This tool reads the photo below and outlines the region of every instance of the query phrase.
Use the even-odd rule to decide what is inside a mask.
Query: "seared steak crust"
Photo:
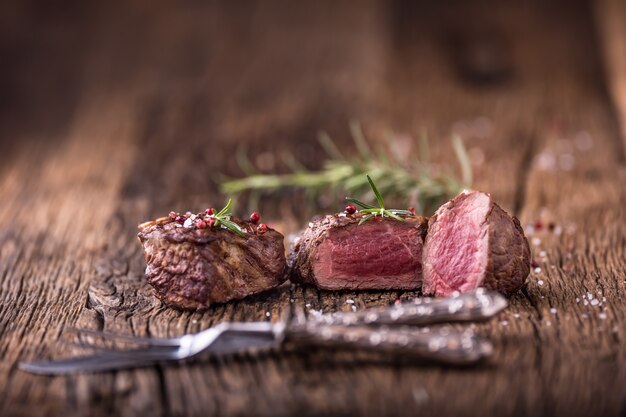
[[[147,265],[146,278],[153,288],[157,297],[169,306],[190,310],[204,309],[215,303],[221,303],[238,299],[276,287],[286,280],[286,261],[282,234],[270,228],[264,233],[258,233],[251,223],[232,218],[246,233],[243,237],[229,230],[218,227],[201,229],[184,227],[173,221],[164,218],[142,224],[138,236],[143,248]]]
[[[487,216],[487,223],[489,227],[489,253],[488,262],[483,286],[510,296],[521,288],[530,272],[530,248],[519,221],[515,216],[510,216],[496,203],[492,202],[491,210]]]
[[[289,257],[290,279],[295,282],[311,284],[323,289],[333,290],[350,289],[415,289],[421,286],[421,249],[427,229],[426,219],[418,216],[407,217],[404,222],[386,218],[371,219],[359,226],[361,214],[346,215],[342,213],[322,217],[313,221],[300,237]]]

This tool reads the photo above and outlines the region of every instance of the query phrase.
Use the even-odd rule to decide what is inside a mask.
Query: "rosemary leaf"
[[[374,183],[369,175],[367,175],[367,179],[373,191],[380,206],[380,208],[383,208],[384,210],[384,201],[380,193],[376,187]]]
[[[399,221],[405,221],[404,219],[391,212],[392,211],[385,210],[385,215],[387,215],[389,217]]]
[[[245,236],[245,233],[238,225],[231,221],[223,218],[222,219],[218,219],[217,218],[216,223],[220,224],[232,231],[243,237]]]
[[[363,202],[357,199],[349,197],[345,197],[346,201],[350,202],[359,206],[363,208],[364,209],[375,209],[377,208],[373,206]]]
[[[351,121],[349,126],[351,134],[359,152],[364,160],[368,161],[372,159],[372,152],[365,138],[363,131],[359,122],[355,120]]]
[[[215,217],[220,217],[225,215],[229,210],[232,204],[232,199],[229,199],[227,203],[223,209],[215,215],[217,216]]]
[[[453,147],[460,165],[462,173],[462,179],[463,183],[470,185],[473,182],[472,173],[471,163],[469,157],[463,144],[462,139],[458,135],[454,135],[452,141]]]
[[[405,210],[391,209],[387,211],[393,214],[400,215],[408,216],[412,216],[413,214],[411,211]]]
[[[378,215],[384,213],[384,209],[378,208],[368,208],[370,209],[366,209],[360,210],[360,213],[371,214]]]
[[[327,133],[322,131],[318,136],[318,141],[324,149],[328,155],[330,157],[336,160],[343,160],[345,159],[343,155]]]
[[[371,213],[372,214],[368,214],[362,217],[358,224],[359,225],[363,224],[366,221],[375,216],[375,214]]]

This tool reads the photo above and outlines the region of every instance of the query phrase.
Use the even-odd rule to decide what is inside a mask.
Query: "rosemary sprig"
[[[279,175],[257,173],[245,154],[237,154],[238,163],[247,176],[239,179],[227,179],[221,183],[221,192],[230,195],[251,191],[251,199],[255,200],[261,195],[296,188],[304,189],[307,195],[315,198],[329,191],[336,196],[348,194],[364,197],[371,192],[371,187],[366,179],[366,173],[375,181],[378,190],[388,197],[404,201],[414,206],[418,212],[431,213],[441,204],[464,189],[471,187],[472,177],[472,169],[462,141],[457,135],[452,138],[453,150],[460,166],[461,179],[450,173],[452,169],[432,163],[429,159],[428,141],[423,134],[417,158],[406,158],[404,153],[397,149],[397,142],[390,133],[387,138],[388,146],[384,148],[374,148],[368,145],[359,123],[351,123],[350,129],[357,151],[354,155],[345,156],[327,134],[321,133],[318,141],[329,156],[320,171],[312,171],[292,162],[296,161],[292,154],[287,157],[291,173]]]
[[[229,199],[225,207],[216,214],[212,215],[212,217],[215,221],[214,226],[222,226],[234,232],[243,237],[245,236],[245,231],[242,229],[235,223],[231,221],[232,213],[229,211],[232,205],[232,199]]]
[[[379,206],[377,207],[363,202],[355,198],[346,197],[346,200],[361,207],[359,211],[366,215],[361,218],[358,224],[359,225],[370,219],[379,215],[382,217],[389,217],[399,221],[404,221],[404,218],[399,216],[407,216],[412,215],[412,212],[407,210],[391,209],[386,208],[382,197],[376,186],[369,175],[366,175],[368,181],[371,188],[374,193]]]

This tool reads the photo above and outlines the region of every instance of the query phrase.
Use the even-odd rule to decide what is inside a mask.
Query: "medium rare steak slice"
[[[286,261],[282,234],[262,224],[258,226],[251,223],[232,218],[231,221],[237,225],[246,233],[242,236],[222,227],[186,227],[171,219],[163,218],[140,225],[139,239],[143,247],[147,264],[146,277],[154,289],[156,296],[167,305],[184,309],[204,309],[214,303],[221,303],[238,299],[276,287],[285,281]]]
[[[309,224],[309,228],[303,233],[290,256],[291,272],[290,276],[293,281],[313,284],[320,288],[330,290],[397,289],[415,289],[421,286],[421,261],[423,240],[426,232],[426,219],[415,216],[408,216],[404,222],[388,218],[371,219],[361,225],[357,224],[363,216],[359,214],[344,215],[344,213],[326,216]]]
[[[471,192],[461,194],[440,207],[429,221],[429,228],[424,247],[423,260],[423,293],[445,296],[455,291],[466,292],[482,286],[509,295],[519,290],[530,272],[530,252],[528,243],[518,220],[510,216],[494,202],[488,194],[480,192]]]

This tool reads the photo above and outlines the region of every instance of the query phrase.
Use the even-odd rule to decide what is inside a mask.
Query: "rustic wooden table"
[[[0,15],[0,136],[0,415],[400,415],[623,415],[626,409],[626,308],[626,165],[625,161],[626,71],[624,7],[618,2],[536,1],[526,2],[456,2],[447,8],[426,2],[299,3],[125,2],[36,7],[27,1],[3,5]],[[143,280],[144,261],[135,236],[137,223],[169,212],[222,204],[215,182],[220,172],[240,176],[233,153],[242,143],[266,168],[286,169],[273,155],[288,149],[310,168],[320,167],[323,155],[315,140],[317,129],[326,129],[345,151],[353,148],[346,129],[350,119],[360,119],[374,141],[387,127],[405,135],[428,129],[435,159],[453,162],[448,138],[453,129],[463,134],[473,159],[477,189],[487,190],[525,225],[543,222],[529,237],[537,268],[530,275],[528,285],[495,320],[476,328],[496,343],[495,358],[484,367],[461,369],[361,361],[357,354],[309,352],[239,357],[184,366],[62,377],[33,376],[17,370],[17,361],[72,354],[76,349],[58,343],[64,328],[76,326],[155,336],[171,336],[198,331],[224,320],[276,320],[284,309],[346,310],[352,298],[359,309],[417,295],[399,292],[331,293],[289,285],[255,298],[216,307],[204,313],[186,313],[163,307]],[[271,224],[287,232],[297,230],[314,210],[286,199],[279,203],[264,201],[262,211]]]

